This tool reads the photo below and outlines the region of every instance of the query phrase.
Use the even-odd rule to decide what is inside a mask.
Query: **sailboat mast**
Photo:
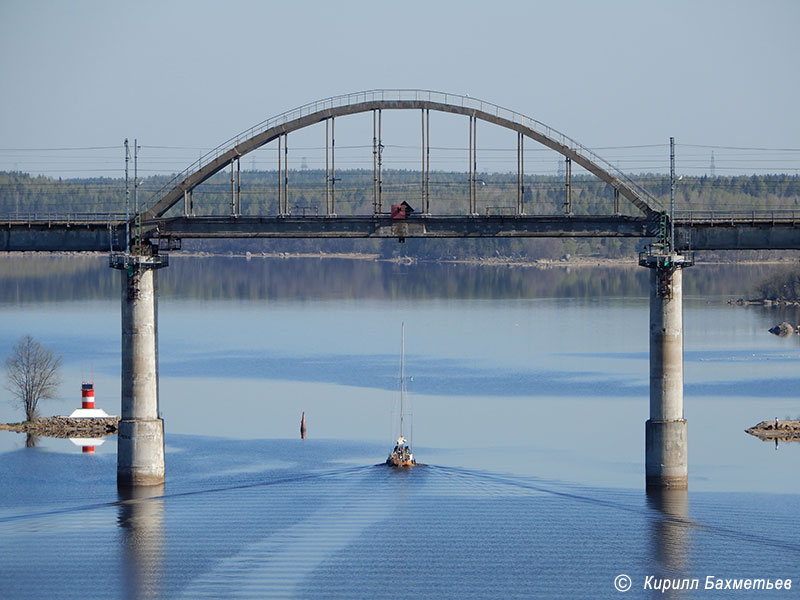
[[[400,436],[403,437],[404,411],[404,384],[405,380],[404,375],[404,321],[401,325],[401,357],[400,380]]]

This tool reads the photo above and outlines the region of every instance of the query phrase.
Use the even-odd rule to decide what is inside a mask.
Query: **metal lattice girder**
[[[150,207],[144,214],[145,219],[151,220],[163,216],[171,207],[184,198],[184,194],[204,182],[233,161],[286,134],[338,116],[385,110],[429,110],[463,115],[515,131],[563,155],[610,185],[648,217],[655,213],[655,199],[621,172],[587,148],[556,130],[522,114],[471,97],[423,90],[373,90],[330,98],[303,106],[268,120],[243,133],[209,153],[177,176],[156,194]]]

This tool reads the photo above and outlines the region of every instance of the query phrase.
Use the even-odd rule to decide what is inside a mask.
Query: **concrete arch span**
[[[567,157],[614,188],[645,215],[651,217],[657,214],[654,198],[625,175],[586,147],[546,125],[519,113],[471,97],[424,90],[373,90],[328,98],[299,107],[263,122],[240,134],[207,154],[178,175],[154,195],[154,201],[141,217],[145,220],[158,219],[177,203],[183,200],[184,195],[238,159],[285,134],[308,127],[330,118],[380,110],[405,110],[422,109],[468,116],[517,132]]]

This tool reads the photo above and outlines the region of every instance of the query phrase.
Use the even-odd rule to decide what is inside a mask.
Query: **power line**
[[[721,146],[717,145],[709,145],[687,144],[679,144],[679,146],[712,149],[740,150],[744,151],[748,150],[753,151],[765,151],[788,152],[800,152],[800,148],[778,148],[756,147]]]
[[[155,145],[141,145],[140,143],[139,147],[145,149],[157,149],[180,150],[185,150],[200,151],[207,152],[212,150],[211,148],[203,147],[195,147],[177,146]]]
[[[641,145],[633,145],[613,146],[609,146],[595,147],[591,150],[606,150],[629,149],[656,148],[663,148],[668,146],[668,144],[643,144]]]
[[[49,152],[54,151],[67,151],[90,150],[98,150],[121,149],[122,145],[118,145],[114,146],[97,146],[75,147],[42,148],[0,148],[0,152],[17,152],[40,151],[45,151]]]

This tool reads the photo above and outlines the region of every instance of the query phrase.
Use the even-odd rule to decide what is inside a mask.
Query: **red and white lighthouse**
[[[81,408],[75,410],[70,414],[70,418],[105,418],[110,416],[103,410],[95,407],[94,384],[83,382],[81,388],[81,396],[82,404]],[[94,454],[96,446],[104,444],[105,438],[69,438],[74,444],[81,447],[83,453]]]
[[[93,383],[82,383],[82,409],[91,409],[95,408],[94,397],[94,388]]]
[[[103,410],[95,407],[95,402],[94,387],[93,383],[87,383],[83,382],[81,393],[82,399],[82,407],[73,411],[69,416],[72,418],[104,418],[110,416]]]

